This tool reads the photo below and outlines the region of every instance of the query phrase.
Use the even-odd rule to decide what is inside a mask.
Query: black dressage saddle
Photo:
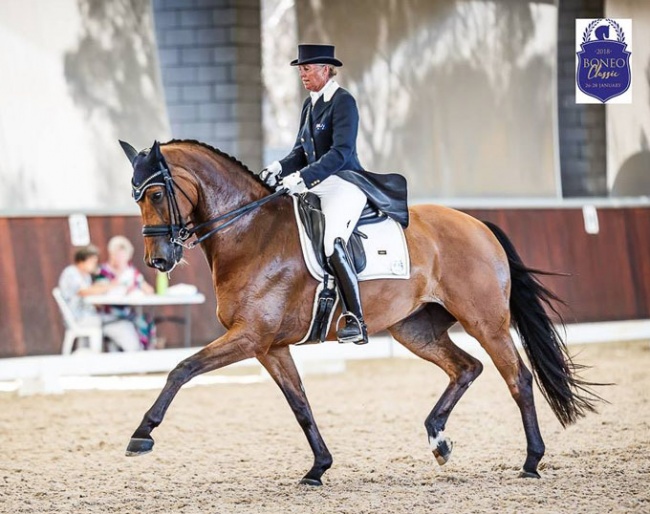
[[[327,261],[324,251],[324,241],[325,218],[320,206],[320,200],[316,194],[307,192],[298,196],[298,208],[300,219],[313,246],[315,254],[319,263],[323,269],[329,272]],[[347,244],[347,248],[358,275],[365,269],[367,261],[361,238],[368,237],[358,229],[363,226],[383,221],[388,217],[368,202],[364,208],[357,224]]]

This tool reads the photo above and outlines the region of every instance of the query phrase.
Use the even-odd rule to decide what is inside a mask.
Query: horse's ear
[[[133,147],[128,143],[121,140],[118,140],[121,146],[127,157],[131,163],[133,165],[135,158],[138,154],[139,152]]]
[[[151,150],[157,159],[160,160],[163,158],[162,153],[160,149],[160,145],[158,141],[156,140],[153,145]]]

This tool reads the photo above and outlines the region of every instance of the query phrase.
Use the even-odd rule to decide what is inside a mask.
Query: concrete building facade
[[[237,157],[252,169],[259,170],[262,164],[262,109],[260,0],[153,0],[156,34],[166,101],[173,137],[201,140]]]

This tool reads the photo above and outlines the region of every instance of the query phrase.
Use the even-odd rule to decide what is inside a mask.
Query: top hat
[[[335,46],[331,45],[307,44],[300,44],[298,47],[298,58],[290,62],[291,67],[306,64],[326,64],[339,67],[343,65],[342,62],[334,57]]]

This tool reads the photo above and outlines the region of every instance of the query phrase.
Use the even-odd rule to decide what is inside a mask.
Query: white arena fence
[[[169,349],[141,352],[96,354],[87,352],[78,352],[71,355],[36,356],[0,359],[0,391],[17,391],[22,395],[41,393],[46,394],[60,393],[68,389],[130,389],[147,388],[158,389],[164,384],[165,376],[147,376],[142,374],[167,373],[182,360],[201,348]],[[343,345],[332,343],[291,347],[291,352],[302,375],[344,372],[348,360],[415,357],[411,353],[389,336],[371,337],[369,345]],[[650,341],[650,320],[631,320],[627,321],[567,325],[564,336],[568,344],[605,343],[615,341]],[[240,373],[230,376],[210,374],[197,377],[187,385],[196,385],[216,383],[246,383],[266,380],[266,373],[255,359],[247,359],[228,368],[240,368]],[[457,345],[483,361],[490,360],[477,341],[461,330],[452,330],[452,338]],[[519,338],[513,330],[514,341],[520,346]]]

